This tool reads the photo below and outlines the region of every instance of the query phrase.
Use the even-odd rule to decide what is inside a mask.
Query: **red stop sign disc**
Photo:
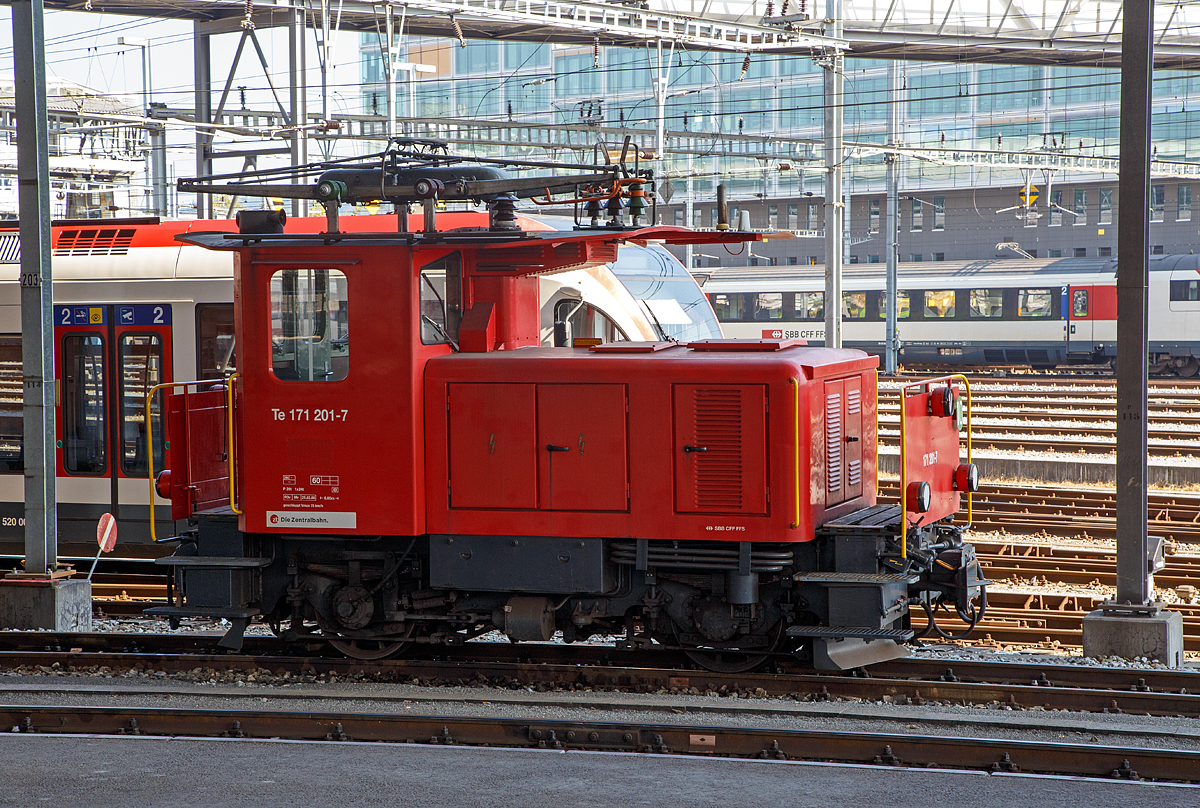
[[[97,541],[100,549],[105,553],[110,552],[114,549],[117,539],[117,524],[115,518],[109,513],[105,513],[99,518],[97,529]]]

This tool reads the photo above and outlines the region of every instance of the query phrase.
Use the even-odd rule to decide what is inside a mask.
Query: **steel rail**
[[[57,734],[259,738],[322,741],[360,741],[675,754],[693,754],[783,760],[816,760],[916,767],[941,767],[1189,782],[1200,780],[1200,752],[1174,749],[1035,742],[1006,739],[909,734],[669,724],[615,721],[584,721],[517,718],[401,715],[385,713],[330,713],[232,709],[214,710],[120,707],[0,705],[0,722],[18,731]]]

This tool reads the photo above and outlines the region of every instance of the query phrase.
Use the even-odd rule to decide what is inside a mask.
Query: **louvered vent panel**
[[[850,389],[847,393],[847,411],[848,415],[855,415],[861,413],[861,391],[858,389]]]
[[[64,230],[60,234],[53,253],[57,256],[89,256],[126,255],[137,229],[81,229],[79,230]]]
[[[21,255],[19,234],[14,233],[0,235],[0,264],[16,264],[20,263]]]
[[[826,410],[827,468],[827,491],[833,493],[841,490],[842,447],[842,412],[841,393],[827,394]]]
[[[696,453],[695,504],[702,509],[741,510],[743,503],[742,400],[740,390],[727,388],[697,388],[694,397],[695,438],[698,445],[706,447],[706,451]]]
[[[857,486],[861,483],[862,475],[862,464],[860,460],[855,460],[848,463],[847,484],[849,488],[853,488]]]

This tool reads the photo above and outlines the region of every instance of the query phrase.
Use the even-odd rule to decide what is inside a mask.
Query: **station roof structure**
[[[45,0],[45,8],[197,21],[207,34],[238,30],[250,6],[256,27],[286,24],[289,13],[300,7],[319,17],[323,6],[343,30],[374,32],[379,16],[389,5],[404,16],[407,33],[422,36],[481,38],[534,41],[581,45],[632,46],[661,40],[700,50],[795,53],[840,46],[850,55],[903,60],[1119,66],[1123,0],[842,0],[843,37],[837,40],[824,37],[825,0],[658,0],[603,3],[562,0],[396,0],[392,3],[363,1],[298,3],[288,0],[270,3],[241,0]],[[1194,34],[1200,24],[1200,4],[1192,0],[1158,0],[1155,10],[1155,59],[1157,68],[1200,69],[1200,41]]]

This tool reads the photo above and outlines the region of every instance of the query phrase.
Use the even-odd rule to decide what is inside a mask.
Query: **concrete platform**
[[[160,739],[143,737],[87,738],[4,733],[0,737],[0,775],[7,785],[0,793],[0,806],[54,805],[123,808],[130,806],[232,808],[288,808],[329,805],[350,808],[396,804],[438,808],[526,808],[530,805],[601,808],[667,806],[683,808],[787,806],[797,808],[886,805],[890,808],[959,808],[963,806],[1004,806],[1008,808],[1094,808],[1115,803],[1126,808],[1192,808],[1200,802],[1200,789],[1192,786],[961,771],[635,754],[382,744],[378,743]]]
[[[1109,486],[1115,485],[1115,457],[1094,455],[1064,456],[1052,458],[1032,456],[994,456],[984,452],[976,452],[973,457],[983,483],[1013,481]],[[1182,486],[1200,484],[1200,465],[1192,465],[1157,463],[1150,457],[1147,470],[1148,486]],[[879,451],[879,467],[882,474],[899,475],[899,454],[897,449],[885,447]]]
[[[1172,668],[1182,667],[1184,651],[1182,616],[1179,612],[1163,611],[1148,616],[1124,616],[1107,613],[1101,608],[1083,617],[1083,652],[1088,657],[1101,658],[1114,656],[1129,659],[1141,657],[1157,660]]]
[[[32,630],[41,629],[62,632],[90,632],[92,628],[92,603],[90,582],[80,579],[59,579],[51,581],[32,579],[0,579],[0,629]]]

